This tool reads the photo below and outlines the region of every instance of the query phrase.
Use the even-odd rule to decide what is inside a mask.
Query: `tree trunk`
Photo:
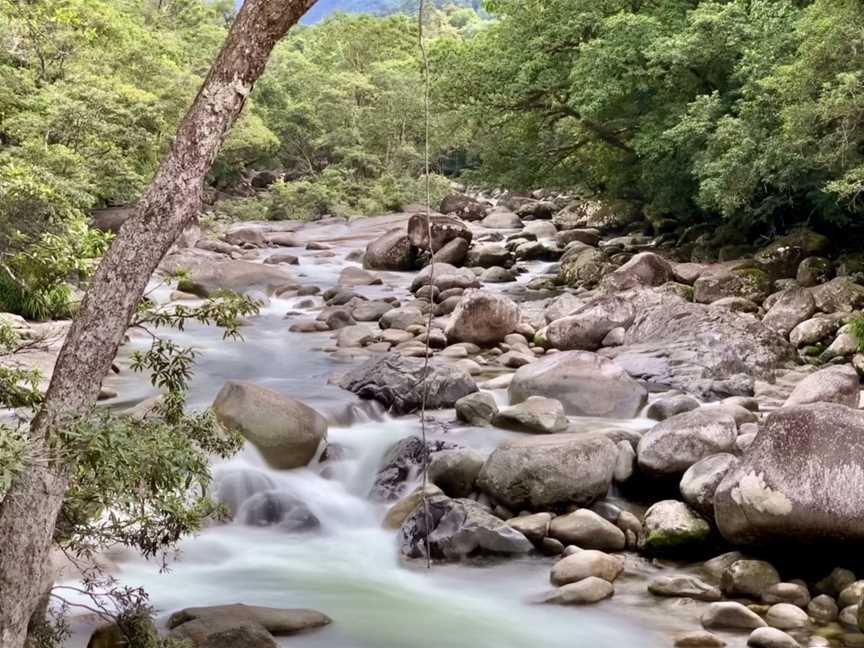
[[[313,4],[316,0],[247,0],[236,18],[217,59],[191,107],[179,127],[172,146],[130,218],[126,222],[96,272],[57,361],[44,404],[30,427],[34,455],[48,459],[37,462],[14,484],[0,504],[0,647],[21,648],[24,644],[28,622],[41,596],[56,519],[64,498],[68,480],[60,453],[48,454],[50,441],[64,424],[88,412],[95,403],[98,392],[151,275],[178,236],[191,224],[201,205],[204,179],[228,131],[240,114],[252,87],[263,71],[273,47]]]

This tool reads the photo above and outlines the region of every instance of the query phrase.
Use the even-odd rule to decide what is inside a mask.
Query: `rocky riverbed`
[[[152,293],[157,300],[187,302],[227,288],[260,297],[264,310],[244,327],[244,344],[225,343],[204,326],[174,336],[204,350],[192,392],[193,406],[213,405],[218,418],[250,441],[242,456],[215,468],[214,494],[226,503],[235,519],[188,542],[169,576],[135,557],[120,557],[121,579],[147,586],[170,632],[209,647],[220,632],[253,647],[274,645],[272,637],[323,626],[284,646],[525,646],[784,646],[864,645],[857,610],[864,588],[855,550],[864,530],[864,414],[858,409],[861,357],[850,324],[864,302],[864,289],[847,260],[831,256],[830,241],[803,229],[757,249],[725,248],[723,261],[701,262],[708,238],[650,228],[629,206],[551,196],[478,198],[454,194],[430,223],[435,266],[428,266],[429,226],[421,211],[348,221],[235,224],[174,252],[163,263],[165,271],[186,270],[187,279]],[[131,339],[118,360],[119,373],[106,378],[104,395],[116,408],[132,406],[154,394],[126,369],[129,353],[146,341]],[[202,610],[171,616],[182,608],[239,602],[281,608],[281,612]],[[429,384],[429,443],[420,442],[417,415],[422,384]],[[418,479],[424,456],[430,460],[429,517],[419,507]],[[435,567],[423,572],[426,533]],[[93,630],[82,622],[78,646]]]

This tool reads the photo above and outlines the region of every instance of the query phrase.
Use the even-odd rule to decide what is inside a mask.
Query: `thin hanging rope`
[[[418,44],[422,57],[423,73],[424,121],[425,130],[424,137],[425,213],[427,232],[427,240],[430,254],[429,295],[430,308],[427,322],[423,371],[422,376],[423,384],[421,402],[421,438],[423,446],[422,457],[422,479],[421,496],[424,509],[425,527],[425,536],[424,540],[427,569],[431,569],[431,557],[429,536],[431,531],[431,517],[427,493],[429,457],[426,429],[426,410],[430,386],[428,378],[431,349],[430,341],[434,311],[434,273],[435,269],[434,256],[435,251],[432,240],[430,172],[430,74],[429,63],[424,36],[424,24],[425,0],[419,0],[418,15]]]

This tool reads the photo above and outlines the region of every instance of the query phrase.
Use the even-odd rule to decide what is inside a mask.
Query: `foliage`
[[[163,393],[148,411],[118,415],[100,408],[56,431],[46,450],[34,451],[25,426],[0,425],[0,499],[32,462],[61,463],[69,476],[69,485],[55,532],[55,542],[70,556],[87,556],[118,544],[133,548],[146,556],[165,555],[183,536],[198,531],[206,520],[222,517],[224,510],[208,496],[210,457],[229,457],[241,449],[242,437],[219,426],[210,412],[185,412],[186,398],[196,353],[155,335],[150,329],[171,328],[182,330],[190,321],[222,327],[226,338],[238,339],[243,317],[256,314],[261,305],[247,297],[227,293],[194,306],[158,306],[145,299],[132,324],[155,336],[149,350],[133,354],[132,370],[150,373],[152,383]],[[173,643],[160,640],[149,623],[150,613],[143,591],[113,588],[108,594],[94,590],[86,592],[125,635],[130,646],[142,648],[177,648]],[[37,377],[0,372],[0,407],[38,406]],[[46,622],[37,632],[36,645],[56,646],[64,635],[62,624]],[[0,320],[0,354],[18,349],[21,343],[8,324]],[[112,602],[110,615],[103,597],[107,596]],[[20,398],[20,393],[31,393],[31,400]]]
[[[642,200],[655,213],[687,218],[716,213],[744,224],[785,222],[806,219],[843,220],[862,210],[864,114],[864,5],[854,0],[662,0],[655,2],[572,0],[490,0],[486,6],[500,19],[471,40],[442,42],[435,52],[437,68],[442,71],[436,97],[469,122],[472,135],[462,143],[481,164],[470,179],[522,188],[540,186],[583,186],[607,195]]]

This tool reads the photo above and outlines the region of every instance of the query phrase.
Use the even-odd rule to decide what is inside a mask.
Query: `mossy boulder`
[[[645,514],[644,524],[646,536],[645,549],[648,554],[669,556],[690,553],[702,547],[711,534],[711,528],[708,522],[695,511],[684,503],[676,500],[665,500],[652,505]]]
[[[695,302],[709,304],[724,298],[731,297],[744,298],[758,304],[765,300],[771,292],[771,280],[768,274],[759,268],[753,267],[745,267],[726,272],[720,272],[699,277],[694,283],[694,293],[693,298]]]
[[[822,256],[830,249],[830,240],[825,236],[806,228],[798,228],[777,239],[757,252],[754,258],[761,268],[774,279],[794,277],[801,261],[810,256]]]
[[[796,276],[798,284],[803,287],[812,287],[826,282],[830,280],[834,277],[834,265],[830,260],[824,257],[814,257],[806,257],[799,265]]]
[[[606,274],[615,269],[608,259],[605,253],[596,248],[586,247],[572,250],[563,256],[561,262],[559,279],[561,283],[573,287],[594,288]]]

